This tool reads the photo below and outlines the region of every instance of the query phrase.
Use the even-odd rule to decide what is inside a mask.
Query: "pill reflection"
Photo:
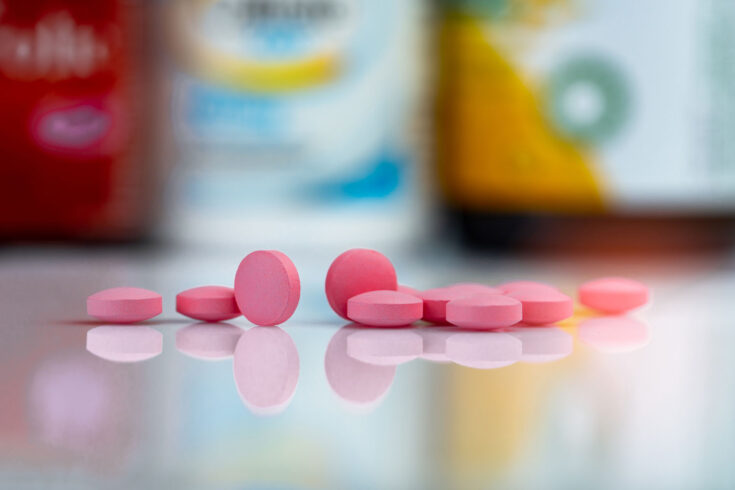
[[[413,330],[359,328],[347,337],[347,353],[349,357],[362,362],[375,365],[393,366],[405,363],[417,358],[422,354],[423,348],[422,337]]]
[[[446,355],[453,362],[460,365],[480,369],[493,369],[508,366],[520,360],[522,356],[522,344],[520,340],[510,334],[501,332],[463,332],[450,336],[446,341]]]
[[[396,370],[396,366],[369,364],[353,358],[348,355],[348,339],[350,335],[367,330],[353,324],[348,324],[339,329],[330,340],[325,353],[324,367],[327,380],[332,390],[339,398],[348,403],[366,408],[373,408],[379,404],[388,391],[393,382]],[[378,333],[378,330],[371,330],[372,333]]]
[[[515,327],[508,330],[508,333],[521,341],[522,347],[521,361],[531,363],[540,363],[556,361],[571,355],[573,348],[573,338],[571,335],[557,327],[547,327],[543,328],[533,327]]]
[[[647,324],[628,315],[619,315],[615,316],[607,316],[587,319],[581,322],[578,327],[578,337],[581,342],[595,349],[605,353],[621,353],[634,351],[647,345],[650,341],[650,332]]]
[[[94,355],[103,359],[114,362],[129,363],[141,362],[158,356],[162,351],[162,333],[148,326],[128,326],[110,325],[96,327],[89,330],[86,336],[86,349]]]
[[[196,323],[180,328],[176,333],[175,345],[177,349],[184,354],[197,359],[206,360],[221,360],[231,358],[234,354],[237,343],[243,332],[242,328],[226,323]]]
[[[238,393],[245,406],[254,413],[261,415],[270,415],[282,412],[290,403],[296,390],[300,369],[299,355],[295,344],[290,336],[280,327],[254,327],[241,333],[235,348],[233,363],[233,374]]]

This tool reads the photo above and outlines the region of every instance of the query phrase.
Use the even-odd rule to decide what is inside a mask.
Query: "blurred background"
[[[735,473],[721,457],[732,447],[734,387],[698,383],[734,367],[721,340],[732,339],[726,296],[735,290],[732,255],[735,235],[735,5],[731,0],[147,0],[0,0],[0,313],[3,317],[0,363],[8,378],[0,383],[0,488],[319,488],[584,488],[725,488],[735,482]],[[324,379],[324,351],[340,324],[323,299],[323,279],[330,261],[344,249],[356,246],[378,248],[394,260],[401,282],[422,289],[458,281],[547,280],[571,293],[581,280],[608,274],[633,276],[655,287],[656,307],[641,313],[650,328],[651,345],[625,357],[606,359],[579,350],[556,366],[516,366],[484,372],[465,367],[412,364],[380,407],[354,413],[335,403]],[[175,293],[202,284],[231,284],[238,261],[253,249],[281,249],[294,259],[302,278],[302,301],[290,330],[301,356],[300,390],[286,413],[263,419],[246,411],[233,388],[229,363],[194,364],[173,349],[173,331],[163,319],[164,355],[139,366],[112,365],[85,353],[84,297],[102,288],[124,285],[148,287],[164,294],[164,315],[172,315]]]

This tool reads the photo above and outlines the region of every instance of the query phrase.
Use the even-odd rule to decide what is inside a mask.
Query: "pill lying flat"
[[[138,326],[134,327],[114,325],[91,328],[86,334],[86,349],[93,354],[108,361],[129,363],[138,362],[153,358],[162,353],[162,334],[155,329],[145,326]]]
[[[118,287],[100,291],[91,295],[87,299],[87,313],[91,316],[106,322],[123,324],[144,321],[162,313],[162,298],[160,294],[146,289],[131,287]]]
[[[447,323],[446,316],[446,306],[449,301],[465,297],[468,295],[460,288],[456,288],[447,287],[443,288],[436,288],[424,291],[420,294],[424,304],[423,309],[423,319],[432,323],[443,324]]]
[[[511,297],[495,294],[476,294],[471,296],[455,299],[448,302],[446,306],[446,320],[450,323],[459,327],[475,329],[488,329],[508,327],[521,321],[522,315],[522,306],[520,301]]]
[[[423,344],[422,337],[413,330],[404,329],[400,330],[392,329],[361,329],[347,336],[347,354],[354,359],[373,365],[395,366],[415,359],[421,355],[423,350]]]
[[[184,354],[198,359],[209,360],[220,360],[232,357],[239,339],[244,330],[236,326],[224,323],[197,323],[182,328],[177,331],[175,340],[176,348]]]
[[[325,291],[328,302],[332,309],[341,317],[348,319],[347,310],[348,300],[356,295],[370,291],[383,290],[397,290],[396,272],[391,262],[383,255],[376,251],[367,249],[351,249],[341,254],[333,261],[328,270],[325,282]]]
[[[591,308],[608,313],[618,313],[626,311],[642,306],[649,300],[649,290],[645,285],[635,280],[619,277],[607,277],[593,280],[583,283],[578,290],[578,295],[580,303]]]
[[[241,314],[236,302],[233,288],[222,286],[202,286],[183,291],[176,296],[176,311],[186,316],[199,320],[210,322],[217,322],[235,318]]]
[[[291,337],[282,329],[278,327],[267,328],[263,327],[252,327],[240,336],[235,349],[233,361],[233,374],[237,389],[243,403],[254,413],[267,415],[281,412],[288,406],[295,392],[298,380],[300,367],[298,351]]]
[[[449,337],[446,342],[446,354],[451,361],[464,366],[480,369],[492,369],[510,365],[520,360],[522,355],[522,344],[518,339],[506,333],[492,332],[466,332],[456,334]]]
[[[522,305],[522,320],[525,324],[532,325],[542,325],[551,324],[562,320],[571,317],[573,313],[573,302],[570,297],[558,291],[551,289],[544,289],[533,287],[520,288],[510,292],[507,295],[520,301]]]
[[[366,326],[389,327],[405,326],[421,319],[423,314],[423,301],[415,296],[392,290],[378,290],[363,293],[350,298],[347,305],[347,315],[349,319]]]
[[[297,307],[300,296],[300,280],[297,269],[291,260],[281,252],[272,250],[254,252],[245,257],[241,262],[236,272],[234,289],[236,302],[243,315],[252,323],[263,326],[271,326],[283,323],[291,317]]]
[[[396,290],[405,294],[409,294],[418,297],[420,297],[421,292],[418,290],[414,288],[408,286],[402,285],[398,285]]]

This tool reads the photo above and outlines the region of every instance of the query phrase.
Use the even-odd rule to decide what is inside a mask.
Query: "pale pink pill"
[[[347,339],[351,334],[363,330],[352,326],[345,326],[338,330],[330,341],[325,352],[324,365],[327,380],[334,393],[340,398],[350,403],[362,406],[368,405],[372,406],[382,400],[392,384],[396,370],[395,366],[369,364],[350,357],[347,352]]]
[[[585,282],[578,288],[578,295],[580,303],[596,310],[609,313],[619,313],[643,306],[649,299],[649,290],[645,285],[637,281],[619,277],[606,277]]]
[[[522,354],[521,361],[529,363],[540,363],[556,361],[570,355],[573,350],[573,338],[571,335],[557,327],[542,328],[530,327],[514,327],[507,333],[517,338],[522,342]]]
[[[279,327],[268,328],[260,327],[252,327],[240,336],[235,349],[233,363],[233,373],[237,389],[243,403],[256,414],[274,414],[283,411],[291,401],[297,385],[300,368],[298,351],[291,337]]]
[[[398,285],[397,287],[397,291],[398,291],[405,294],[409,294],[418,297],[420,297],[421,293],[420,291],[414,288],[408,286],[402,285]]]
[[[93,354],[108,361],[129,363],[138,362],[153,358],[162,353],[162,334],[158,331],[146,326],[127,327],[112,325],[92,328],[86,334],[86,349]]]
[[[496,294],[477,294],[463,298],[454,299],[446,304],[446,318],[448,322],[459,327],[474,329],[489,329],[509,327],[521,321],[522,315],[522,306],[519,300],[510,297]]]
[[[492,369],[510,365],[520,360],[522,355],[522,344],[518,339],[506,333],[492,332],[468,332],[464,333],[458,333],[449,337],[446,342],[446,353],[448,358],[456,364],[479,369]]]
[[[197,323],[179,329],[176,333],[175,345],[178,350],[188,356],[204,360],[220,360],[232,357],[239,339],[243,332],[241,328],[233,325],[222,323],[211,323],[207,324]]]
[[[333,261],[328,270],[325,282],[325,291],[328,302],[332,309],[341,317],[348,319],[347,306],[349,299],[362,293],[379,290],[397,290],[396,272],[392,264],[385,256],[374,250],[362,249],[351,249],[341,254]]]
[[[300,296],[300,281],[297,269],[291,260],[284,254],[278,251],[270,250],[254,252],[245,257],[238,267],[235,278],[235,298],[240,311],[252,323],[263,326],[271,326],[283,323],[291,317],[297,307]]]
[[[191,318],[208,322],[217,322],[234,318],[241,314],[236,302],[233,288],[222,286],[202,286],[183,291],[176,296],[176,311]]]
[[[413,330],[377,329],[361,329],[347,336],[347,354],[352,358],[369,364],[395,366],[415,359],[422,353],[423,347],[422,337]]]
[[[347,312],[349,319],[366,326],[387,327],[396,327],[405,326],[421,319],[423,314],[423,302],[420,298],[393,290],[378,290],[363,293],[348,299]]]
[[[448,287],[446,288],[437,288],[424,291],[420,294],[424,304],[423,309],[423,319],[427,321],[439,324],[446,324],[446,306],[449,301],[466,297],[467,293],[460,288],[454,288]]]
[[[548,284],[534,281],[522,280],[517,281],[513,281],[504,283],[497,286],[497,289],[501,290],[503,294],[507,294],[514,291],[521,289],[525,289],[534,288],[547,291],[549,290],[558,291],[557,288]]]
[[[551,324],[562,320],[571,317],[573,313],[573,302],[571,298],[558,291],[551,289],[547,290],[533,287],[528,288],[520,288],[507,294],[512,297],[520,301],[522,305],[522,319],[525,324],[532,325],[542,325]]]
[[[578,325],[578,338],[583,343],[605,353],[621,353],[630,352],[642,348],[650,342],[650,334],[647,324],[626,315],[592,318],[585,320]]]
[[[130,287],[118,287],[100,291],[91,295],[87,299],[87,313],[91,316],[110,323],[133,323],[143,321],[154,317],[162,312],[162,298],[160,294],[146,289]]]

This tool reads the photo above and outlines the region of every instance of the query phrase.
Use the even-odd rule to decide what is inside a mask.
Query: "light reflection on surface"
[[[162,333],[148,326],[138,325],[132,326],[106,325],[93,328],[88,331],[86,337],[86,349],[91,353],[105,360],[124,363],[132,363],[144,361],[160,355],[162,351]]]

